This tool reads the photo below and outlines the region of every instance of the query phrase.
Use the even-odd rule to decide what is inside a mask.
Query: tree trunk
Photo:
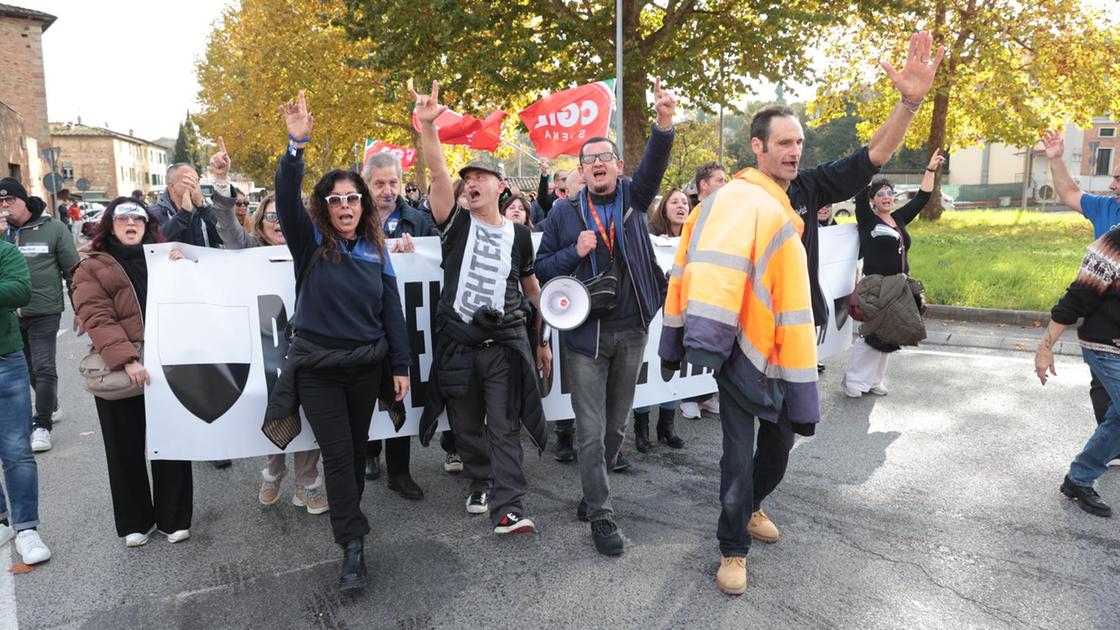
[[[934,88],[934,103],[929,134],[927,141],[927,160],[932,157],[933,152],[944,145],[947,118],[951,89],[956,69],[955,51],[949,50],[940,72],[947,74],[940,86]],[[937,221],[944,210],[940,192],[943,169],[935,174],[934,184],[930,199],[920,213],[924,220]],[[935,46],[944,44],[946,24],[946,8],[944,0],[938,0],[936,5],[933,32]]]
[[[428,174],[426,158],[421,148],[420,138],[418,133],[413,130],[411,133],[411,138],[412,146],[417,149],[416,163],[412,166],[415,170],[415,180],[418,188],[422,195],[427,195]]]
[[[927,146],[928,150],[927,159],[931,157],[936,149],[942,148],[945,139],[947,115],[950,99],[947,87],[944,92],[939,92],[935,97],[929,136],[927,140]],[[944,209],[942,205],[940,190],[943,169],[935,174],[934,185],[930,199],[921,212],[922,219],[934,221],[939,219]]]
[[[639,163],[648,137],[650,120],[649,106],[646,100],[646,91],[648,87],[648,75],[646,65],[639,52],[638,30],[640,14],[643,2],[625,1],[623,5],[623,48],[624,56],[623,79],[623,102],[618,107],[623,116],[624,144],[621,148],[624,159],[624,172],[631,176]]]

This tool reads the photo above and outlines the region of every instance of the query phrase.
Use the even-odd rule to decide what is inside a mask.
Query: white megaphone
[[[546,283],[541,291],[540,299],[541,315],[545,322],[553,328],[563,331],[571,330],[581,325],[588,317],[590,310],[590,298],[586,287],[578,280],[569,276],[561,276],[553,279]]]

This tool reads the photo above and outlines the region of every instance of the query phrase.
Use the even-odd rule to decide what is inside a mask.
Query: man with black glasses
[[[572,331],[561,333],[564,367],[573,380],[571,389],[583,493],[576,516],[591,523],[593,544],[601,554],[615,556],[623,553],[624,543],[609,498],[608,468],[613,466],[621,446],[644,353],[649,322],[662,305],[666,290],[665,274],[656,263],[645,213],[656,195],[668,164],[674,138],[675,97],[662,89],[658,77],[654,90],[657,121],[633,179],[622,176],[623,165],[614,142],[604,137],[591,138],[581,146],[579,171],[587,184],[572,198],[558,200],[549,216],[538,251],[536,274],[542,283],[559,276],[572,275],[585,282],[604,272],[617,275],[616,301],[610,311],[591,318]]]

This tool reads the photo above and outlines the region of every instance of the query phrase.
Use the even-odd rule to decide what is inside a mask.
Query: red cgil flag
[[[547,95],[518,113],[528,130],[531,141],[539,156],[551,158],[561,155],[578,155],[579,148],[589,138],[607,135],[614,99],[612,81],[602,81]]]
[[[412,166],[415,162],[417,154],[416,149],[394,145],[386,142],[367,139],[365,143],[363,161],[363,174],[365,171],[365,166],[372,155],[376,153],[385,152],[396,155],[400,161],[402,170],[406,170]]]

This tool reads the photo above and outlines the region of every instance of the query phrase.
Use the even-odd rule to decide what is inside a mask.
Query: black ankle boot
[[[575,460],[575,454],[573,444],[573,432],[564,431],[564,432],[557,431],[556,435],[557,439],[557,443],[554,454],[554,460],[565,463]]]
[[[649,411],[640,412],[634,411],[634,430],[636,450],[641,453],[645,453],[649,451],[651,445],[649,438]]]
[[[663,442],[672,448],[677,449],[683,448],[684,444],[683,440],[675,434],[674,427],[675,409],[659,409],[659,418],[656,429],[657,438],[659,442]]]
[[[364,559],[364,538],[358,538],[343,545],[344,553],[339,583],[342,591],[359,589],[365,587],[367,582],[367,571]]]

